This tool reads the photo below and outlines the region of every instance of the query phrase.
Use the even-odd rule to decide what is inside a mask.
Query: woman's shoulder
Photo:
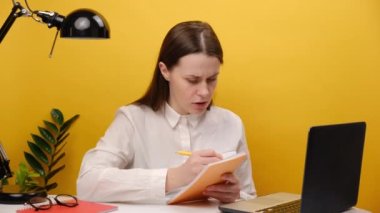
[[[127,104],[129,105],[122,106],[118,109],[117,114],[123,114],[128,117],[134,116],[132,117],[138,117],[146,115],[148,112],[148,114],[153,112],[153,110],[149,107],[145,105],[139,104]]]
[[[228,109],[222,107],[216,106],[211,106],[210,110],[209,111],[212,115],[213,116],[220,118],[218,119],[228,120],[241,123],[241,117],[232,111]]]

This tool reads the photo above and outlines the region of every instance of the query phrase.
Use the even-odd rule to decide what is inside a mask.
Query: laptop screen
[[[309,132],[305,166],[301,204],[301,213],[307,213],[334,212],[339,212],[344,211],[356,205],[358,196],[364,141],[366,124],[363,122],[351,123],[320,126],[312,127]]]

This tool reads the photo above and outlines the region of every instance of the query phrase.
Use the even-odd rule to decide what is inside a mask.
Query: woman
[[[219,40],[209,24],[197,21],[178,23],[169,31],[164,40],[160,52],[152,81],[145,95],[133,103],[120,108],[113,122],[95,148],[86,153],[83,160],[77,183],[78,196],[82,199],[105,202],[158,203],[165,203],[167,199],[166,194],[190,183],[205,165],[222,159],[224,153],[245,153],[249,156],[243,125],[239,117],[230,111],[212,105],[212,98],[217,82],[220,67],[223,62],[223,53]],[[251,166],[249,157],[235,174],[228,173],[223,175],[224,183],[210,186],[204,191],[204,195],[217,199],[225,203],[232,202],[240,198],[250,198],[256,195],[251,173]],[[192,155],[188,157],[175,154],[179,150],[185,150],[192,151]]]

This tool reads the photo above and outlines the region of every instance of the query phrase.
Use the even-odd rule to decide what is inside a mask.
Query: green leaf
[[[51,112],[51,116],[54,122],[60,125],[60,126],[62,125],[64,121],[64,117],[62,113],[59,109],[52,109]]]
[[[47,129],[40,127],[38,127],[40,133],[46,141],[50,142],[52,144],[56,144],[56,141],[54,137]]]
[[[52,154],[52,149],[50,145],[41,137],[37,135],[33,134],[31,134],[34,141],[38,146],[49,154]]]
[[[20,185],[24,184],[26,177],[26,173],[21,171],[21,169],[17,171],[16,172],[16,176],[15,183],[19,185]]]
[[[44,122],[47,128],[53,132],[55,134],[59,133],[58,132],[58,128],[54,123],[44,120]]]
[[[24,152],[24,155],[26,160],[31,167],[39,174],[44,177],[45,175],[45,171],[42,166],[35,157],[31,154],[27,152]]]
[[[28,142],[28,145],[30,149],[34,155],[36,157],[44,163],[47,164],[49,163],[48,157],[46,155],[37,145],[31,142]]]
[[[60,171],[65,168],[65,165],[63,165],[58,168],[50,172],[45,178],[45,179],[47,182]]]
[[[25,163],[21,162],[19,164],[19,168],[21,172],[28,172],[28,169]]]
[[[57,143],[56,147],[57,147],[62,143],[63,143],[66,138],[71,134],[69,133],[65,134],[62,138],[57,139]]]
[[[58,136],[57,139],[58,142],[62,137],[64,137],[68,129],[64,130],[66,131],[61,131]]]
[[[45,186],[46,191],[49,191],[57,187],[58,185],[56,182]]]
[[[65,156],[65,152],[64,152],[60,154],[52,163],[49,167],[49,169],[51,169]]]
[[[65,123],[61,126],[60,131],[63,132],[69,129],[72,124],[80,117],[78,113],[77,115],[74,116],[65,122],[63,122]]]
[[[20,161],[18,170],[15,172],[16,176],[16,178],[15,182],[20,188],[20,192],[29,192],[34,189],[38,187],[38,183],[40,183],[34,178],[41,177],[37,173],[29,169],[24,162],[21,162]]]
[[[67,143],[64,143],[63,145],[58,148],[60,149],[56,149],[56,151],[53,155],[52,157],[55,158],[55,156],[57,156],[63,149]]]
[[[27,175],[31,178],[34,178],[39,177],[41,176],[37,173],[32,171],[29,171],[29,175]]]

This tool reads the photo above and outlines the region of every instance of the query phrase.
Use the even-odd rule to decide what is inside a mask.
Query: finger
[[[240,195],[235,193],[216,192],[215,191],[211,192],[206,192],[206,190],[203,194],[208,197],[211,197],[220,201],[220,202],[227,203],[231,203],[238,199],[239,199]]]
[[[221,158],[213,157],[201,157],[200,162],[200,163],[204,165],[209,165],[207,164],[213,163],[221,160],[219,159]]]
[[[223,174],[221,178],[227,183],[232,184],[239,184],[240,181],[239,180],[236,176],[235,174],[231,173],[226,173],[224,174]]]
[[[222,155],[219,153],[211,149],[207,149],[203,150],[200,150],[193,152],[192,156],[195,161],[203,165],[207,165],[214,162],[222,160]]]
[[[211,163],[218,161],[220,161],[220,159],[216,157],[203,157],[198,154],[200,153],[194,153],[196,154],[192,154],[187,160],[188,163],[192,165],[198,165],[196,166],[202,165],[202,167]]]
[[[199,150],[194,153],[196,153],[200,155],[198,156],[205,157],[215,157],[219,159],[219,160],[223,159],[223,158],[222,154],[219,153],[212,149],[205,149],[203,150]]]
[[[222,184],[218,184],[212,185],[207,187],[205,191],[210,192],[214,192],[231,193],[238,193],[240,192],[240,188],[238,184],[232,184],[220,183]]]

